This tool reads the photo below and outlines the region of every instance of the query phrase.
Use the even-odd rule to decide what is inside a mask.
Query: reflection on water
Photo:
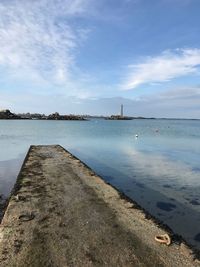
[[[30,144],[60,144],[73,153],[91,167],[108,182],[117,187],[156,217],[160,219],[170,226],[175,232],[181,235],[197,248],[200,248],[200,170],[199,165],[200,141],[200,121],[168,120],[145,120],[123,121],[111,121],[97,120],[95,121],[79,122],[49,121],[0,121],[0,194],[7,195],[12,187],[23,158],[20,154],[21,152],[24,156]],[[139,137],[135,138],[136,133]]]
[[[21,167],[22,163],[23,157],[19,157],[18,159],[10,160],[0,161],[0,220],[1,220],[3,216],[3,212],[5,208],[5,206],[6,200],[9,194],[13,187],[16,180],[17,175]]]
[[[3,198],[8,196],[15,183],[17,174],[18,174],[22,164],[23,159],[24,158],[20,157],[17,159],[1,161],[0,162],[0,196],[3,197]]]

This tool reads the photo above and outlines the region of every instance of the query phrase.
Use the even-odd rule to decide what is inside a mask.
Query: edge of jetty
[[[59,145],[51,146],[31,146],[25,159],[10,198],[0,226],[0,266],[4,267],[47,266],[51,267],[78,266],[163,266],[199,266],[200,262],[195,256],[192,250],[184,243],[178,244],[174,242],[169,246],[159,244],[154,239],[156,235],[168,233],[146,215],[136,204],[125,197],[118,191],[93,172],[90,168]]]

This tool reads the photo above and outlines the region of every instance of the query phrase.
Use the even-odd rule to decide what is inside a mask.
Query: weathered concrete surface
[[[32,146],[23,166],[12,194],[0,228],[0,267],[22,267],[26,266],[41,267],[46,266],[51,267],[84,266],[152,266],[156,267],[161,266],[199,266],[197,261],[195,261],[191,252],[187,247],[174,244],[170,246],[160,245],[154,241],[154,236],[164,232],[150,220],[145,219],[143,212],[134,208],[133,204],[121,198],[118,192],[95,174],[81,162],[59,146]]]

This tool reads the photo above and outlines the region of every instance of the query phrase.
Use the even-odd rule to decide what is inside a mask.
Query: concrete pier
[[[199,261],[195,259],[191,250],[184,244],[179,245],[173,244],[169,246],[161,245],[155,241],[154,236],[165,232],[151,220],[145,218],[145,214],[134,206],[134,204],[122,198],[117,190],[107,184],[88,167],[60,146],[32,146],[28,153],[12,193],[3,219],[0,228],[0,267],[7,267],[62,267],[73,266],[77,267],[96,266],[146,266],[150,267],[167,266],[199,266]]]

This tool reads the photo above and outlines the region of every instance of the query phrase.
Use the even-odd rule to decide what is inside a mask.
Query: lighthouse
[[[120,116],[123,117],[123,104],[121,104],[121,109]]]

